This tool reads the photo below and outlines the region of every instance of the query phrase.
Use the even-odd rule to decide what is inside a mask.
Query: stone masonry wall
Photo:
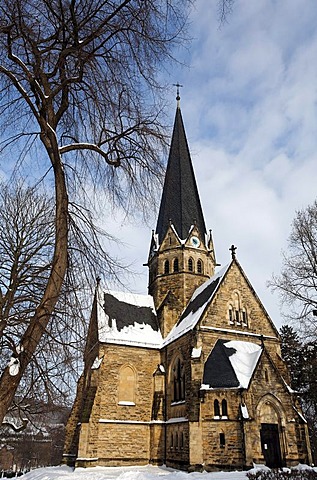
[[[154,394],[154,383],[153,374],[160,363],[160,351],[133,347],[108,344],[101,347],[100,356],[105,357],[98,370],[97,388],[89,420],[88,431],[82,426],[83,434],[80,439],[79,455],[86,458],[98,458],[98,464],[108,465],[132,463],[148,463],[150,456],[150,424],[152,413],[152,406]],[[124,400],[120,401],[119,395],[120,375],[126,367],[134,376],[134,380],[129,378],[129,390],[127,398],[123,395]],[[134,381],[134,387],[130,384]]]

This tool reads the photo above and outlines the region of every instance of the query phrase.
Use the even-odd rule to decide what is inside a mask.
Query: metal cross
[[[231,251],[232,259],[234,259],[236,255],[235,250],[236,252],[237,247],[234,246],[234,245],[231,245],[230,249],[229,247],[229,251]]]
[[[179,88],[184,86],[178,83],[180,82],[175,83],[177,84],[173,84],[173,86],[177,87],[177,94],[176,98],[177,102],[177,105],[179,108],[180,96]]]

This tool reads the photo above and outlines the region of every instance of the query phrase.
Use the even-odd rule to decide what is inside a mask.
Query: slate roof
[[[203,382],[202,388],[206,389],[211,388],[248,388],[252,376],[263,350],[260,345],[250,342],[233,340],[229,341],[228,340],[218,339],[214,347],[208,357],[204,367]]]
[[[196,222],[201,238],[205,238],[206,229],[193,168],[191,160],[184,127],[180,108],[177,107],[171,144],[163,191],[156,230],[160,244],[166,233],[171,222],[181,240],[187,239],[192,224],[193,226]]]
[[[153,298],[148,295],[141,295],[122,292],[106,291],[99,288],[98,295],[97,319],[98,323],[99,341],[103,342],[134,345],[156,348],[160,347],[162,341],[162,337],[160,332],[154,307]]]
[[[228,264],[199,287],[195,291],[190,301],[176,324],[166,338],[163,343],[165,345],[170,343],[190,330],[192,330],[201,318],[205,310],[212,300],[220,284],[231,264]]]

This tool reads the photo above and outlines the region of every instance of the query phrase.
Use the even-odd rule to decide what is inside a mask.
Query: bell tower
[[[207,234],[191,159],[182,118],[180,106],[179,86],[177,83],[177,105],[171,144],[156,229],[152,234],[148,263],[149,271],[149,293],[153,296],[163,336],[167,335],[176,322],[189,301],[195,289],[214,274],[215,258],[213,243],[211,232]]]

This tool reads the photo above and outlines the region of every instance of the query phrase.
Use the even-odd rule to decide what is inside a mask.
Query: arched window
[[[178,258],[175,258],[173,262],[173,270],[174,272],[178,272],[179,270],[179,263]]]
[[[173,401],[176,402],[181,401],[185,399],[185,377],[184,366],[179,358],[178,358],[175,363],[173,370]]]
[[[225,447],[225,434],[222,432],[220,432],[219,435],[220,447],[223,448]]]
[[[264,373],[265,381],[268,382],[269,382],[269,377],[267,368],[266,370],[265,368]]]
[[[203,264],[201,260],[199,259],[197,262],[197,272],[199,273],[203,273]]]
[[[136,376],[134,371],[132,367],[128,366],[125,366],[120,369],[119,376],[118,396],[118,400],[119,404],[130,405],[134,405],[135,403],[136,380]]]
[[[164,265],[164,273],[167,274],[169,273],[169,261],[167,260],[165,260]]]
[[[229,315],[229,323],[234,323],[234,314],[232,305],[229,305],[229,311],[228,309]]]
[[[188,263],[188,269],[191,273],[193,270],[193,259],[191,258],[189,258]]]
[[[227,402],[224,398],[221,403],[222,416],[225,417],[229,416],[228,415],[227,404]]]
[[[216,417],[220,417],[220,407],[219,402],[216,398],[214,401],[214,416]]]
[[[242,320],[243,324],[247,326],[248,322],[247,312],[245,308],[242,311]]]

